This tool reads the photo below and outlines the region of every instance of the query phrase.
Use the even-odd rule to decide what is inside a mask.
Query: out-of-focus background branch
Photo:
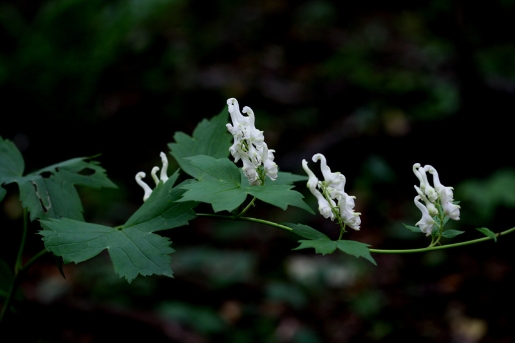
[[[276,160],[281,170],[303,174],[300,161],[319,152],[325,154],[332,169],[346,174],[348,193],[356,196],[357,211],[362,212],[362,231],[348,233],[346,237],[372,244],[374,248],[424,247],[428,242],[403,228],[402,223],[413,225],[421,216],[413,204],[415,178],[411,168],[414,163],[431,164],[438,170],[443,185],[455,187],[455,199],[461,201],[462,213],[454,228],[466,231],[462,239],[478,237],[476,226],[501,231],[514,225],[515,189],[514,159],[509,152],[513,131],[510,118],[515,108],[515,1],[503,0],[479,4],[463,1],[363,1],[353,4],[329,0],[232,2],[228,1],[142,0],[120,1],[86,0],[34,1],[11,0],[0,3],[0,92],[2,105],[0,135],[15,142],[24,155],[28,172],[72,157],[97,155],[119,190],[81,190],[87,221],[120,226],[141,203],[142,193],[133,176],[154,166],[177,130],[190,134],[200,119],[218,114],[231,96],[255,111],[257,128],[264,131],[268,146],[276,151]],[[274,229],[248,223],[216,222],[202,218],[185,227],[168,232],[177,251],[172,257],[176,279],[156,277],[139,278],[130,285],[117,278],[105,254],[83,264],[65,266],[66,280],[62,279],[49,256],[36,266],[22,287],[26,300],[12,319],[37,328],[20,332],[20,340],[39,342],[104,342],[147,332],[151,341],[204,342],[397,342],[401,338],[419,342],[510,342],[512,309],[504,306],[515,284],[511,252],[512,236],[473,247],[415,255],[375,255],[379,267],[343,254],[316,256],[313,251],[293,251],[297,238]],[[21,214],[14,187],[1,207],[1,257],[11,264],[21,232]],[[337,238],[336,224],[291,208],[285,212],[261,204],[248,214],[278,221],[303,222]],[[41,249],[40,237],[29,236],[27,257]],[[303,189],[312,207],[317,203]]]

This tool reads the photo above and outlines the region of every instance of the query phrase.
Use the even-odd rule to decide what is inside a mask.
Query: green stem
[[[14,274],[16,275],[19,271],[22,265],[23,250],[24,250],[27,233],[28,221],[28,213],[26,207],[23,211],[23,227],[22,236],[17,256],[14,267]]]
[[[43,249],[30,259],[24,266],[20,267],[18,271],[15,275],[14,279],[8,292],[0,314],[0,324],[1,324],[6,314],[10,307],[15,295],[16,291],[18,287],[21,282],[22,278],[29,268],[33,265],[35,261],[48,252],[46,249]]]
[[[23,231],[19,249],[15,263],[14,268],[14,278],[11,284],[11,286],[6,296],[6,299],[3,305],[2,310],[0,313],[0,322],[1,324],[6,314],[10,307],[22,278],[27,270],[33,265],[35,261],[45,254],[48,251],[45,249],[42,250],[34,256],[24,265],[22,265],[22,260],[25,243],[27,234],[28,220],[28,213],[26,209],[24,209],[23,220]]]
[[[237,215],[234,217],[236,218],[240,217],[247,212],[248,209],[252,206],[253,206],[256,199],[256,197],[253,197],[253,198],[249,204]]]
[[[415,253],[432,251],[436,250],[440,250],[452,248],[469,245],[490,240],[494,238],[491,237],[485,237],[477,239],[463,242],[444,245],[434,246],[424,248],[414,249],[399,249],[395,250],[377,249],[369,249],[369,251],[373,253],[392,254]],[[515,231],[515,227],[501,232],[496,234],[497,237],[508,234]]]
[[[231,216],[221,215],[211,214],[197,213],[197,216],[202,217],[211,217],[224,219],[229,220],[238,220],[259,223],[270,226],[278,228],[289,231],[292,231],[293,229],[284,225],[273,222],[255,218],[247,217],[236,217],[236,218]]]
[[[345,232],[345,229],[346,225],[344,222],[342,226],[342,222],[340,219],[340,228],[341,228],[338,240],[341,240],[344,232]]]

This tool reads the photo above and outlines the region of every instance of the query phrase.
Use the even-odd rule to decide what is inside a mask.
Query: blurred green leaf
[[[475,215],[474,220],[488,221],[493,217],[498,206],[505,206],[509,208],[515,208],[515,192],[511,191],[515,188],[515,171],[510,169],[499,170],[486,179],[480,180],[467,180],[458,185],[456,192],[458,198],[463,199],[464,206],[471,208],[470,212]]]
[[[403,226],[409,230],[413,232],[420,233],[421,231],[419,227],[415,226],[407,225],[403,223]]]
[[[158,309],[158,312],[161,316],[178,321],[191,327],[198,332],[205,334],[220,332],[226,328],[226,324],[215,311],[207,307],[195,306],[186,303],[178,302],[167,302],[160,305]]]

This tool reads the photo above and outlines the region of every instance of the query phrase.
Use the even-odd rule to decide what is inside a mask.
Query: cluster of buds
[[[451,219],[456,220],[460,220],[460,206],[453,204],[453,188],[443,186],[439,180],[439,176],[435,168],[430,165],[422,167],[419,163],[413,164],[413,171],[420,182],[420,187],[414,186],[418,194],[414,199],[415,205],[419,208],[422,213],[422,217],[420,221],[415,224],[428,236],[432,233],[436,223],[434,217],[441,217],[446,216]],[[427,172],[433,176],[433,180],[434,188],[430,185],[426,174]],[[422,200],[424,204],[419,201]]]
[[[309,178],[307,184],[307,186],[313,195],[317,198],[320,212],[325,218],[330,218],[333,222],[335,218],[340,223],[347,225],[355,230],[359,230],[361,222],[360,213],[354,212],[355,200],[355,196],[349,196],[344,190],[346,179],[344,175],[339,172],[333,173],[327,165],[326,157],[321,154],[315,154],[312,158],[313,162],[321,161],[321,171],[324,177],[324,181],[320,181],[308,167],[306,159],[302,160],[302,165]]]
[[[243,172],[249,181],[250,185],[260,185],[264,184],[266,175],[272,180],[277,179],[278,167],[274,160],[273,150],[269,150],[264,140],[263,131],[256,130],[254,113],[249,107],[245,106],[242,111],[249,116],[244,116],[240,111],[238,101],[234,98],[227,99],[228,109],[233,124],[226,124],[228,131],[234,136],[234,143],[229,149],[235,163],[241,159],[243,163]]]
[[[160,168],[156,166],[151,170],[151,175],[156,185],[157,186],[161,180],[164,184],[168,179],[167,173],[168,165],[168,161],[166,156],[162,151],[160,154],[163,166],[161,170],[159,179],[156,175]],[[153,190],[141,179],[147,176],[144,172],[138,172],[135,177],[136,182],[143,188],[144,192],[143,201],[146,201],[150,196]]]

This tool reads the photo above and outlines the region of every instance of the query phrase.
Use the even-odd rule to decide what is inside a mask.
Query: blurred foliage
[[[111,226],[120,225],[141,205],[141,191],[133,181],[138,170],[150,170],[177,130],[189,134],[201,119],[219,113],[228,97],[236,97],[242,106],[251,106],[282,171],[302,173],[299,161],[318,152],[325,154],[332,169],[347,175],[349,194],[356,195],[357,210],[363,213],[363,229],[348,236],[382,249],[424,246],[426,242],[401,226],[417,222],[420,216],[413,204],[415,178],[410,167],[415,163],[431,164],[439,171],[443,185],[456,187],[456,200],[462,201],[462,219],[453,229],[466,231],[464,239],[480,238],[474,227],[487,227],[495,232],[513,225],[514,162],[505,151],[511,145],[512,127],[508,121],[515,108],[514,0],[499,0],[484,4],[458,0],[392,1],[364,1],[353,4],[326,0],[233,2],[224,0],[205,2],[196,0],[10,0],[0,3],[0,91],[3,106],[0,136],[14,141],[24,154],[28,172],[66,159],[102,153],[100,161],[119,191],[80,191],[87,220]],[[154,342],[397,342],[404,339],[419,342],[498,342],[511,340],[513,315],[508,307],[497,307],[508,299],[515,284],[510,237],[466,248],[411,256],[374,255],[379,267],[351,257],[331,256],[320,258],[308,251],[290,251],[299,244],[289,234],[254,225],[197,220],[173,234],[175,279],[137,278],[130,286],[119,280],[103,256],[82,265],[65,265],[67,280],[63,280],[50,257],[35,266],[22,288],[29,301],[19,303],[11,324],[30,323],[30,329],[17,333],[20,340],[31,342],[100,342],[133,339],[136,332]],[[14,186],[1,204],[0,226],[6,228],[0,251],[10,267],[20,235],[21,215]],[[293,210],[282,213],[260,203],[250,215],[279,221],[307,223],[335,239],[334,223]],[[42,248],[40,237],[34,235],[27,241],[28,258]],[[1,262],[0,276],[9,275]]]

